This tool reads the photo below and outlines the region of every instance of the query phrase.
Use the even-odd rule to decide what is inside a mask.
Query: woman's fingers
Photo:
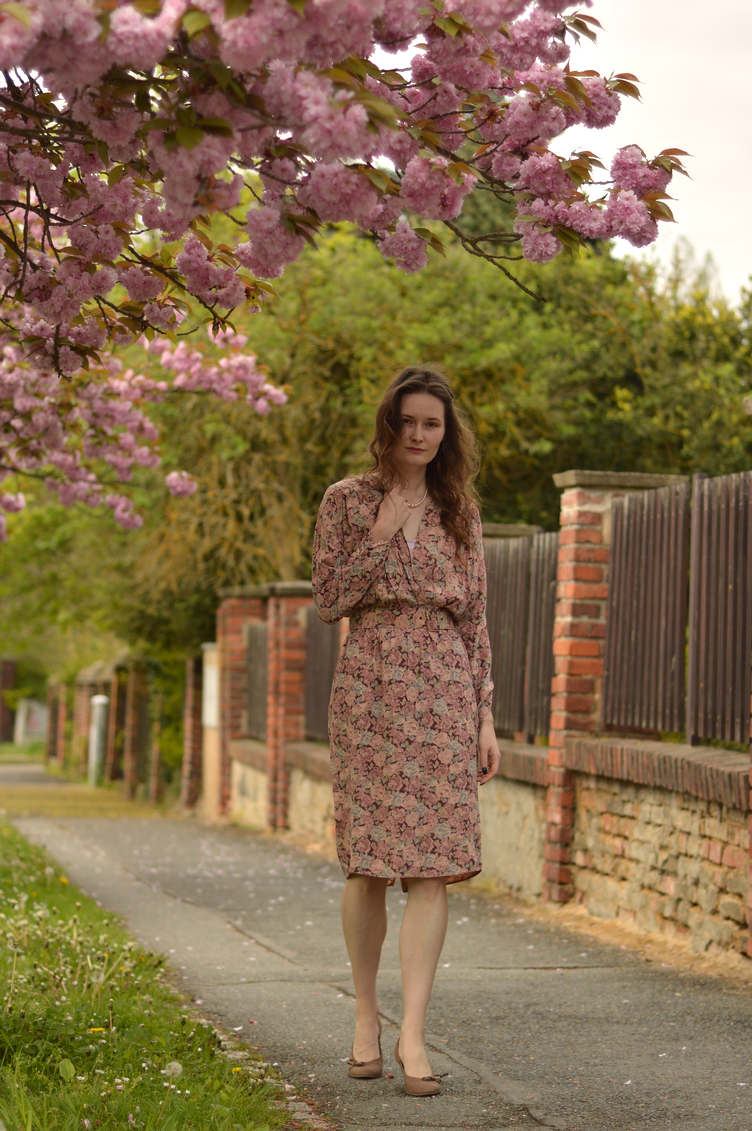
[[[498,771],[500,760],[500,754],[495,743],[488,743],[488,745],[483,744],[479,745],[479,784],[484,784],[496,775]]]

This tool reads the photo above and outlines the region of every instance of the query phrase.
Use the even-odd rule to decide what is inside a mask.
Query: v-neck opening
[[[426,516],[430,505],[434,502],[429,496],[423,511],[415,538],[408,540],[404,532],[404,528],[399,529],[409,553],[411,551],[407,541],[413,541],[415,548],[419,544],[421,536],[426,526]]]

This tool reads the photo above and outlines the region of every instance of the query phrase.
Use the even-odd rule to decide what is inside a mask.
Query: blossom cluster
[[[286,394],[271,383],[246,348],[247,336],[223,330],[214,337],[224,354],[215,362],[196,347],[189,349],[182,343],[170,349],[159,343],[161,367],[172,379],[156,379],[125,368],[116,357],[105,355],[99,370],[71,381],[33,367],[17,344],[7,341],[0,350],[0,542],[8,535],[5,514],[22,510],[26,502],[22,493],[2,492],[2,482],[20,475],[42,478],[63,504],[107,505],[120,525],[127,529],[139,527],[143,522],[126,493],[110,489],[113,483],[129,483],[135,467],[156,468],[160,463],[158,430],[148,414],[148,405],[180,392],[204,392],[229,402],[242,397],[255,412],[263,414],[286,402]],[[196,491],[196,481],[184,471],[171,471],[164,482],[174,496],[188,496]]]
[[[568,0],[352,0],[65,0],[19,0],[0,6],[0,312],[15,360],[5,359],[67,432],[58,382],[73,380],[81,406],[88,380],[97,404],[106,384],[85,374],[102,371],[102,350],[116,351],[140,337],[173,337],[201,319],[224,327],[234,309],[256,312],[270,285],[328,222],[350,221],[373,235],[384,255],[408,273],[425,267],[429,247],[442,248],[437,236],[410,217],[445,223],[462,239],[461,214],[467,195],[484,190],[516,208],[515,231],[474,238],[473,249],[495,263],[516,251],[539,263],[582,241],[620,237],[640,248],[655,238],[657,220],[672,218],[664,198],[681,153],[668,149],[650,161],[636,145],[620,151],[606,180],[596,181],[597,160],[587,151],[565,159],[551,151],[552,142],[575,123],[598,130],[614,122],[622,97],[637,94],[633,76],[572,72],[568,65],[571,37],[591,33],[594,22]],[[275,402],[273,390],[257,392],[255,362],[233,357],[211,377],[218,395],[244,387],[259,412]],[[203,390],[192,350],[180,346],[161,355],[178,388]],[[403,71],[377,67],[371,58],[377,46],[391,53],[412,46],[413,60]],[[131,380],[111,374],[106,402],[132,412]],[[111,503],[121,521],[131,521],[119,502]]]

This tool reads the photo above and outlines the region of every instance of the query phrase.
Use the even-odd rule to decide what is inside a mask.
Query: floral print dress
[[[369,535],[384,493],[352,477],[330,486],[321,504],[315,533],[313,557],[313,597],[319,616],[329,624],[349,616],[349,630],[335,672],[328,714],[338,855],[344,873],[395,879],[446,877],[448,883],[469,878],[482,870],[477,786],[477,745],[479,721],[491,714],[491,659],[485,612],[486,586],[480,522],[476,509],[473,521],[474,549],[458,562],[454,537],[441,525],[439,507],[429,498],[412,556],[401,529],[390,541],[371,542]]]

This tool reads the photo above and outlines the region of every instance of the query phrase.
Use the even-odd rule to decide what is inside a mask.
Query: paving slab
[[[338,917],[343,878],[337,865],[265,835],[234,828],[209,828],[190,821],[17,817],[14,822],[25,835],[47,847],[83,889],[124,918],[142,943],[167,954],[178,981],[206,1012],[264,1049],[306,1100],[346,1131],[452,1128],[503,1131],[538,1126],[589,1131],[751,1131],[752,1120],[752,990],[742,984],[651,964],[634,951],[595,940],[525,912],[516,901],[477,896],[462,884],[450,890],[450,927],[428,1019],[434,1070],[447,1073],[442,1097],[418,1100],[405,1097],[392,1055],[401,1009],[396,933],[405,899],[399,888],[388,891],[389,930],[379,985],[387,1076],[375,1081],[354,1082],[345,1074],[353,1027],[352,985]]]

